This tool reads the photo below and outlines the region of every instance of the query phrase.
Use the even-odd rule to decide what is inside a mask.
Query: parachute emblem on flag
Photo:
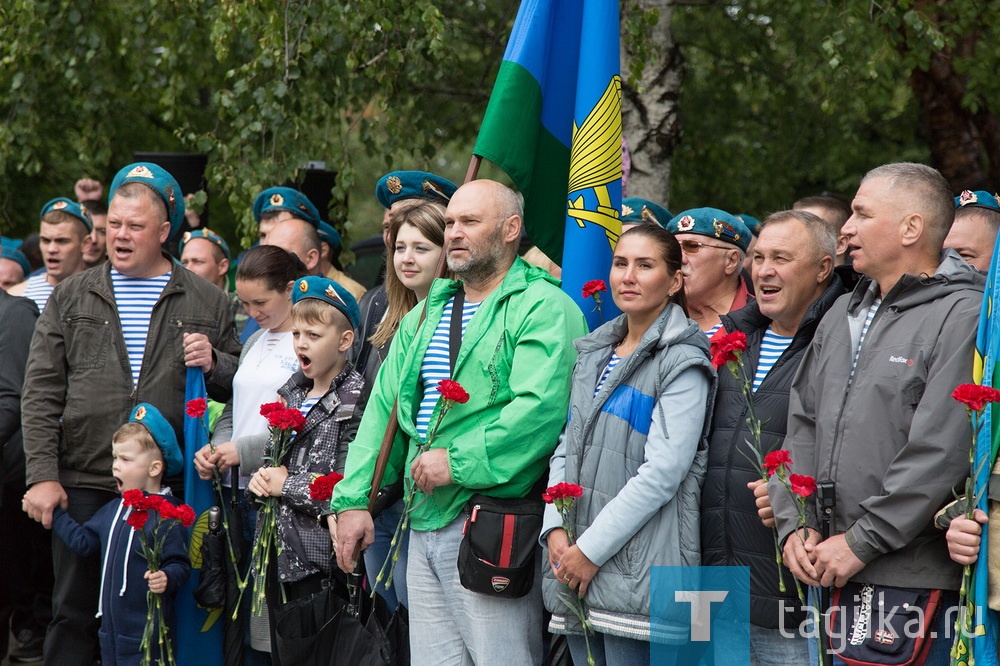
[[[570,161],[568,192],[570,196],[567,213],[582,228],[588,222],[604,228],[610,245],[613,250],[620,235],[619,212],[612,204],[607,185],[622,178],[621,148],[622,133],[621,116],[621,77],[614,74],[601,98],[578,128],[574,123]]]

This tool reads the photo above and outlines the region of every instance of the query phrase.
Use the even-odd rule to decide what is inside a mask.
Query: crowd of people
[[[954,193],[936,169],[913,163],[886,164],[866,174],[852,200],[831,194],[805,198],[763,220],[706,206],[672,214],[655,202],[632,196],[621,203],[622,229],[605,286],[621,315],[589,332],[580,308],[560,287],[558,267],[536,250],[519,257],[525,218],[519,194],[497,182],[477,179],[459,187],[433,173],[394,170],[377,182],[387,260],[383,284],[368,290],[345,275],[339,263],[340,236],[306,196],[291,187],[267,187],[252,204],[260,242],[236,258],[218,233],[186,223],[185,197],[171,174],[153,163],[135,163],[118,172],[103,203],[100,183],[81,180],[74,199],[54,198],[41,209],[37,242],[44,265],[32,271],[31,242],[2,244],[0,304],[0,438],[5,442],[1,513],[14,538],[1,544],[3,648],[11,662],[139,664],[148,592],[174,599],[190,572],[185,543],[172,543],[164,567],[148,567],[132,534],[136,501],[182,501],[181,457],[192,458],[202,480],[220,479],[225,499],[238,513],[240,553],[252,553],[263,537],[258,498],[274,497],[276,551],[266,579],[249,581],[267,597],[262,609],[244,598],[245,664],[282,663],[273,620],[285,604],[318,593],[329,578],[362,570],[389,608],[406,607],[412,664],[546,664],[562,639],[576,664],[648,664],[651,644],[688,644],[690,615],[652,612],[651,577],[656,566],[746,566],[750,572],[749,657],[741,635],[717,636],[710,645],[715,663],[806,664],[817,658],[817,639],[792,579],[834,596],[892,594],[913,606],[935,598],[921,636],[870,635],[830,659],[849,664],[874,641],[921,653],[928,664],[947,663],[963,568],[975,555],[984,514],[943,525],[934,521],[968,477],[971,429],[965,410],[947,396],[972,378],[974,344],[986,277],[1000,221],[1000,197],[983,191]],[[201,370],[210,399],[211,443],[196,451],[182,451],[188,369]],[[763,479],[753,455],[787,450],[791,471],[815,478],[819,491],[797,502],[779,474]],[[298,432],[281,460],[261,406],[275,401],[303,417]],[[738,331],[747,339],[735,374],[713,361],[712,343]],[[333,472],[342,476],[328,501],[312,497],[310,483]],[[571,508],[540,499],[550,487],[574,488]],[[457,403],[445,380],[457,381],[466,394]]]

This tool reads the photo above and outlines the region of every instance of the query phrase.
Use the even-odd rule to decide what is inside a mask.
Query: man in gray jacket
[[[949,560],[945,541],[932,525],[933,516],[968,474],[968,444],[971,432],[964,408],[949,397],[956,385],[971,382],[975,334],[985,279],[954,252],[941,250],[954,216],[952,192],[938,171],[920,164],[898,163],[875,168],[865,176],[852,204],[852,216],[843,228],[855,269],[863,276],[853,293],[840,298],[821,323],[792,384],[786,445],[794,462],[790,471],[833,483],[837,498],[829,538],[822,540],[815,494],[806,499],[807,528],[798,534],[799,518],[791,497],[775,474],[768,485],[787,566],[804,583],[839,588],[849,582],[946,591],[944,602],[960,587],[961,569]],[[932,641],[927,663],[945,663],[950,645],[941,611],[933,627],[941,638]]]

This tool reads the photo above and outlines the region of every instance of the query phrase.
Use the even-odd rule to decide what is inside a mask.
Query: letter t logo
[[[728,591],[721,590],[709,591],[676,590],[674,596],[676,602],[691,603],[691,640],[697,642],[706,642],[711,640],[711,631],[710,622],[711,612],[710,607],[712,602],[723,602],[728,595]]]

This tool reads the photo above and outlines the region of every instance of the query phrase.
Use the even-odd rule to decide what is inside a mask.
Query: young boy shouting
[[[278,497],[277,533],[278,537],[277,576],[287,601],[317,592],[330,574],[332,545],[328,532],[318,519],[330,513],[329,502],[310,499],[309,484],[317,477],[334,471],[343,473],[348,445],[354,438],[361,420],[363,406],[359,402],[363,379],[346,361],[360,317],[356,301],[348,291],[330,279],[312,276],[299,279],[292,289],[292,333],[300,367],[277,393],[287,407],[299,409],[306,418],[306,425],[295,435],[289,455],[281,466],[259,468],[247,485],[248,491],[260,497]],[[280,602],[272,593],[277,588],[267,585],[268,603],[273,608]]]
[[[147,619],[147,590],[164,596],[169,626],[174,596],[191,575],[184,530],[177,525],[167,532],[159,570],[151,573],[142,555],[140,540],[127,521],[132,511],[120,498],[104,506],[81,527],[61,508],[56,509],[53,518],[53,530],[73,551],[82,556],[102,553],[102,578],[97,617],[101,617],[100,640],[102,664],[115,666],[138,665],[141,660],[140,646]],[[148,495],[162,495],[173,504],[178,503],[162,483],[163,477],[181,474],[182,468],[181,454],[173,428],[154,406],[142,403],[135,407],[128,422],[115,431],[112,443],[113,461],[112,470],[119,492],[139,490]],[[152,540],[155,521],[150,520],[143,528],[147,540]]]

